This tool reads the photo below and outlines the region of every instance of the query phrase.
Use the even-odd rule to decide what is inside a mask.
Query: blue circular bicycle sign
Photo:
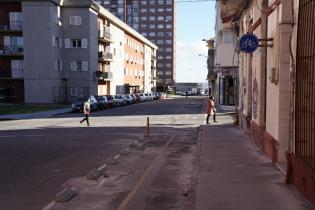
[[[256,35],[255,35],[251,33],[246,33],[248,34],[244,34],[239,40],[239,47],[242,52],[246,53],[250,53],[255,51],[259,46],[259,41]]]

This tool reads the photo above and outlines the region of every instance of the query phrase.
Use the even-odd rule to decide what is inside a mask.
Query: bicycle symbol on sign
[[[248,33],[242,36],[239,41],[239,47],[242,52],[246,53],[250,53],[255,51],[259,46],[259,42],[258,38],[254,34]]]
[[[241,47],[244,48],[246,48],[250,47],[251,48],[255,48],[256,47],[256,43],[249,39],[246,39],[246,41],[241,43]]]

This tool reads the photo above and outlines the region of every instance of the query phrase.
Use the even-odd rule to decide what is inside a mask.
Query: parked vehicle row
[[[105,109],[121,106],[124,106],[142,102],[151,101],[156,100],[160,98],[162,94],[157,92],[153,92],[151,93],[138,93],[134,94],[118,95],[111,95],[93,96],[93,95],[86,97],[88,96],[78,98],[77,100],[72,103],[72,111],[75,112],[77,111],[82,112],[83,110],[83,106],[84,102],[90,99],[91,111],[95,111]]]

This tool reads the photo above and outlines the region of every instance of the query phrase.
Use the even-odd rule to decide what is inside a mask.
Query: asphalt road
[[[164,209],[172,207],[172,209],[180,209],[184,199],[179,196],[192,176],[195,147],[193,143],[197,139],[198,126],[204,122],[204,117],[202,113],[203,99],[196,97],[187,98],[179,98],[155,101],[101,111],[92,113],[90,121],[92,126],[80,125],[79,121],[83,116],[79,113],[73,113],[51,118],[0,122],[0,209],[11,210],[33,210],[42,209],[53,200],[56,194],[66,185],[76,185],[81,191],[71,205],[57,204],[50,209],[115,209],[125,201],[142,177],[141,187],[132,197],[128,204],[128,209]],[[122,157],[118,164],[109,167],[110,177],[117,177],[110,184],[112,191],[106,200],[101,192],[103,202],[82,208],[82,203],[89,205],[85,195],[93,194],[96,200],[100,193],[95,193],[90,187],[81,188],[85,175],[92,169],[103,165],[105,161],[114,156],[144,134],[147,117],[150,117],[150,135],[153,137],[143,144],[140,149],[133,152],[127,157]],[[160,183],[169,183],[172,187],[170,197],[160,197],[166,187]],[[97,183],[97,189],[108,192],[109,179]],[[142,174],[151,166],[150,179]],[[127,174],[128,179],[117,178],[122,174]],[[123,184],[125,189],[115,189]],[[147,194],[147,198],[143,199],[142,193]],[[169,146],[165,147],[168,142]]]

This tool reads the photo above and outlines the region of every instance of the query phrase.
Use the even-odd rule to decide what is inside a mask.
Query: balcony
[[[14,46],[10,45],[12,46],[0,46],[0,56],[23,56],[24,46],[17,46],[19,45]]]
[[[24,69],[0,69],[0,79],[9,79],[7,80],[23,79],[24,77]]]
[[[113,54],[109,52],[99,52],[98,55],[99,61],[102,62],[112,62],[113,60]]]
[[[10,21],[10,22],[9,26],[4,24],[0,24],[0,32],[22,32],[23,30],[23,21]]]
[[[100,29],[98,32],[99,41],[105,43],[111,43],[113,42],[112,38],[112,34],[109,31],[109,27],[107,30],[107,28],[102,31]]]
[[[95,74],[98,79],[104,81],[108,81],[112,79],[113,78],[113,74],[112,72],[108,72],[96,71]]]

